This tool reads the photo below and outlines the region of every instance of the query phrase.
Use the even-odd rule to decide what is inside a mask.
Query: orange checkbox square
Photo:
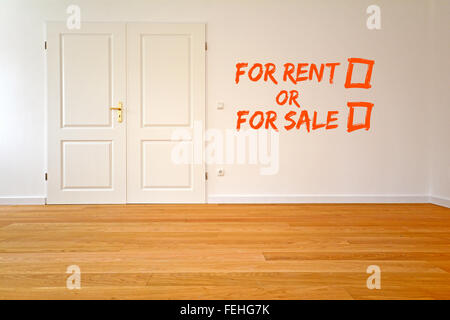
[[[374,105],[373,103],[365,102],[348,102],[347,105],[350,108],[347,126],[347,132],[351,132],[356,130],[361,129],[369,130],[370,128],[371,113]],[[364,123],[358,124],[354,124],[354,118],[355,108],[358,108],[356,107],[361,107],[366,108],[366,112],[365,119]]]
[[[349,58],[348,60],[349,62],[346,79],[345,86],[345,88],[360,88],[367,89],[371,88],[371,84],[370,83],[374,64],[374,60],[370,60],[358,58]],[[366,64],[367,66],[367,70],[365,78],[365,81],[362,83],[354,83],[352,82],[352,78],[354,66],[354,64]]]

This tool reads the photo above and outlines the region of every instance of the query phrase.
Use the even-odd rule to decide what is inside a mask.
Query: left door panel
[[[126,203],[126,110],[122,110],[122,122],[119,122],[118,111],[110,109],[119,106],[119,101],[126,105],[126,25],[121,23],[82,23],[80,30],[69,30],[64,23],[47,23],[47,62],[48,98],[48,204],[83,204]]]

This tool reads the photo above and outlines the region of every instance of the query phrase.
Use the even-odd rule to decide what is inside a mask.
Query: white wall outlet
[[[224,108],[224,102],[218,102],[217,107],[218,110],[223,110]]]
[[[224,176],[225,173],[223,168],[217,170],[217,175],[220,176]]]

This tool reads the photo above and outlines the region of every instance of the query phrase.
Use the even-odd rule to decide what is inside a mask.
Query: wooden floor
[[[151,205],[71,206],[0,206],[0,299],[295,299],[450,299],[450,209],[428,204],[371,205],[355,204],[351,205]],[[66,285],[68,265],[79,265],[81,273],[81,290],[67,290]],[[377,264],[381,269],[381,290],[368,290],[366,267]]]

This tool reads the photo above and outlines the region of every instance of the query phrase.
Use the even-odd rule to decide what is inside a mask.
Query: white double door
[[[203,136],[205,117],[205,26],[201,24],[103,23],[82,23],[80,30],[69,30],[64,23],[49,23],[47,27],[48,113],[48,204],[137,203],[201,203],[205,201],[205,168],[203,158]]]

